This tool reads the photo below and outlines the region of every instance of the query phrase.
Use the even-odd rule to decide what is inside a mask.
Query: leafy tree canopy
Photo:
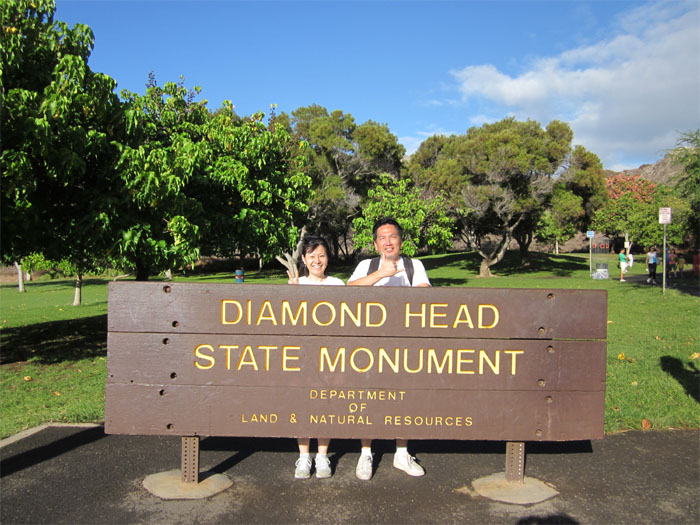
[[[161,89],[152,78],[145,96],[123,91],[128,139],[123,148],[118,169],[125,191],[119,204],[120,236],[116,263],[124,267],[136,267],[138,279],[146,279],[149,274],[193,263],[202,255],[259,254],[263,260],[269,260],[296,241],[297,229],[295,225],[308,209],[305,203],[311,196],[309,178],[301,172],[287,130],[281,125],[268,129],[262,121],[262,112],[240,121],[229,102],[212,116],[206,111],[205,102],[193,102],[199,88],[189,91],[180,84],[166,83]]]
[[[692,234],[694,238],[696,248],[700,243],[700,233],[698,230],[700,223],[700,129],[682,134],[678,142],[678,146],[672,153],[673,158],[676,163],[683,166],[684,170],[678,182],[677,189],[679,193],[686,201],[690,210],[687,217],[688,223],[687,228]]]
[[[110,237],[108,209],[104,206],[105,196],[112,192],[111,173],[117,150],[115,142],[119,137],[118,125],[120,104],[113,92],[116,82],[104,74],[94,73],[87,65],[94,39],[89,27],[79,24],[70,30],[65,23],[54,21],[55,3],[49,0],[8,0],[0,4],[3,28],[1,36],[2,70],[2,203],[3,219],[2,258],[5,263],[20,260],[34,252],[40,252],[50,259],[68,262],[79,275],[103,264]]]
[[[415,256],[421,248],[438,251],[446,250],[451,244],[453,233],[451,229],[453,222],[447,215],[443,196],[439,195],[430,199],[425,199],[417,188],[412,185],[407,179],[397,180],[387,174],[382,174],[376,188],[369,190],[368,200],[361,215],[353,220],[355,245],[358,247],[373,248],[373,235],[372,231],[374,223],[381,218],[390,217],[398,221],[404,230],[402,252],[409,256]]]
[[[687,202],[675,196],[670,188],[658,185],[645,179],[640,175],[631,175],[619,174],[607,179],[609,198],[605,204],[594,213],[593,228],[603,232],[612,237],[624,237],[627,241],[645,246],[660,245],[663,241],[663,228],[658,222],[659,207],[672,207],[674,216],[673,223],[667,229],[668,241],[672,243],[682,243],[688,232],[685,218],[690,211]]]

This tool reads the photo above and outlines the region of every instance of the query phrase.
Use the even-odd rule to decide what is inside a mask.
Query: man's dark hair
[[[376,221],[373,227],[373,238],[375,242],[377,239],[377,231],[380,227],[388,224],[394,226],[397,230],[400,239],[403,240],[403,229],[397,221],[392,218],[384,218]]]

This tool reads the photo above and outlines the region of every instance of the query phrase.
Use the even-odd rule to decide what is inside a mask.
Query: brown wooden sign
[[[110,283],[109,298],[108,372],[105,423],[107,433],[289,437],[452,439],[482,439],[512,441],[597,439],[603,436],[607,310],[607,296],[605,291],[444,288],[328,287],[246,284],[136,283]]]

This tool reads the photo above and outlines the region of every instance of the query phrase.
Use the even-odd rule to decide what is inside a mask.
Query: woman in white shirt
[[[302,241],[301,262],[298,276],[293,276],[288,269],[289,284],[314,285],[336,285],[343,286],[346,284],[340,279],[325,274],[328,263],[329,245],[323,237],[317,236],[307,236]],[[300,479],[310,478],[312,465],[309,452],[310,438],[298,438],[298,443],[300,455],[295,464],[295,478]],[[315,458],[316,478],[327,478],[331,476],[330,462],[327,455],[330,438],[317,438],[318,446],[318,452]]]

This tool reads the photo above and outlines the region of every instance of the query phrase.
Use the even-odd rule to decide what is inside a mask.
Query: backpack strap
[[[410,284],[412,286],[414,271],[413,263],[411,258],[403,255],[401,257],[404,263],[404,267]],[[379,256],[371,259],[368,271],[368,275],[375,272],[379,269],[380,260]]]
[[[403,255],[400,257],[402,258],[409,283],[412,286],[414,271],[413,263],[411,258]]]

